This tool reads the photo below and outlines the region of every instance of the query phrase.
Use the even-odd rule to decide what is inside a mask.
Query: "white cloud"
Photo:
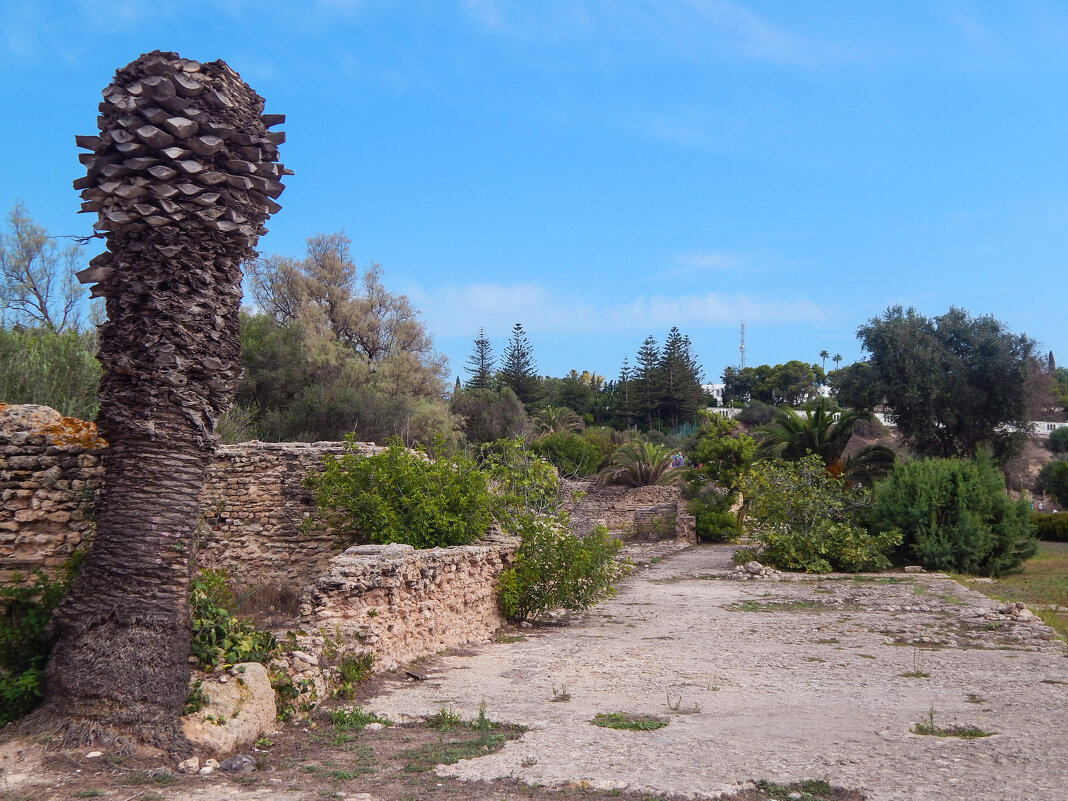
[[[695,251],[678,255],[676,260],[679,265],[689,271],[725,270],[734,269],[740,266],[743,260],[737,256],[729,253],[710,251]]]
[[[483,327],[489,336],[506,336],[515,322],[521,322],[529,333],[579,334],[586,333],[612,333],[631,334],[636,330],[659,330],[677,326],[684,330],[737,324],[739,319],[773,324],[821,322],[826,318],[823,306],[803,298],[781,300],[715,292],[678,295],[650,294],[615,303],[595,304],[586,299],[557,293],[535,283],[510,284],[477,284],[445,287],[433,292],[418,290],[409,293],[417,307],[421,309],[430,330],[441,336],[467,336]]]

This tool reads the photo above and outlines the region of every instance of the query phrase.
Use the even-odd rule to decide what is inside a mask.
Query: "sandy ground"
[[[706,796],[736,789],[740,781],[761,777],[777,781],[817,778],[864,790],[872,801],[1068,800],[1068,651],[1037,621],[993,617],[998,603],[945,578],[917,574],[858,581],[848,577],[747,581],[727,580],[729,548],[699,546],[666,558],[631,578],[616,598],[558,628],[533,629],[524,642],[492,645],[439,661],[427,681],[397,688],[370,701],[368,707],[397,721],[427,716],[446,706],[473,718],[483,700],[492,719],[529,726],[531,731],[496,754],[440,769],[440,773],[470,780],[509,776],[548,785],[585,780],[593,786]],[[650,733],[597,728],[589,722],[599,711],[666,715],[671,725]],[[921,736],[909,730],[933,710],[936,725],[971,725],[997,734],[979,739]],[[566,689],[571,700],[554,702]]]

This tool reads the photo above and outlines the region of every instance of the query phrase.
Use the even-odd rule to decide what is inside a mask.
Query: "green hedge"
[[[1068,513],[1054,513],[1032,512],[1029,517],[1030,522],[1037,530],[1038,540],[1058,542],[1068,542]]]

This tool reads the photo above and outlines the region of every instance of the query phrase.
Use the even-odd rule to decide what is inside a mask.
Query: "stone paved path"
[[[913,575],[857,581],[847,577],[778,581],[727,580],[729,548],[699,546],[669,557],[629,579],[617,598],[561,627],[537,628],[522,642],[483,645],[468,655],[443,658],[426,682],[398,686],[367,705],[396,721],[427,716],[447,705],[472,718],[484,700],[490,718],[531,727],[526,735],[494,755],[441,769],[443,773],[470,779],[516,776],[542,785],[584,781],[592,785],[709,796],[734,789],[747,779],[793,780],[813,777],[866,790],[873,801],[1066,801],[1068,789],[1068,650],[1034,619],[996,615],[997,603],[942,577]],[[597,712],[645,713],[666,716],[671,724],[655,732],[614,731],[589,724]],[[921,736],[909,731],[933,709],[936,723],[972,725],[998,734],[979,739]],[[553,702],[565,686],[571,700]]]

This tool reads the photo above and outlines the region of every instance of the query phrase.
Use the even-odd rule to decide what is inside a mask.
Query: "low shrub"
[[[742,529],[736,514],[731,511],[737,495],[712,487],[703,487],[696,496],[687,501],[687,510],[695,517],[698,540],[706,542],[732,542],[742,535]]]
[[[895,562],[919,564],[928,569],[988,576],[997,576],[1014,569],[1037,552],[1035,529],[1028,520],[1029,506],[1026,500],[1013,501],[1006,495],[1003,475],[984,454],[970,460],[952,458],[923,460],[895,466],[887,479],[876,487],[871,529],[877,532],[895,529],[903,533],[902,543],[893,555]]]
[[[404,447],[399,439],[394,439],[383,452],[370,456],[357,454],[351,436],[347,441],[352,451],[338,457],[326,455],[322,472],[307,479],[319,509],[319,516],[346,542],[403,543],[419,549],[469,544],[483,535],[489,527],[493,503],[486,476],[473,460],[457,455],[431,460]]]
[[[629,570],[629,563],[616,558],[621,546],[620,540],[610,537],[605,527],[597,527],[583,539],[572,535],[563,516],[545,517],[527,515],[516,521],[515,531],[521,537],[521,543],[512,566],[501,574],[498,584],[498,600],[502,611],[508,619],[519,622],[534,618],[553,608],[576,610],[585,609],[615,594],[615,585]]]
[[[193,577],[190,586],[190,600],[192,620],[191,656],[195,657],[197,669],[209,671],[220,665],[227,665],[242,662],[256,662],[267,664],[278,649],[278,643],[272,634],[259,630],[252,624],[236,617],[234,599],[224,570],[202,570]]]
[[[1061,542],[1068,542],[1068,513],[1054,513],[1032,512],[1029,516],[1029,522],[1035,527],[1037,534],[1037,539],[1044,541]]]
[[[809,456],[797,461],[769,460],[756,463],[749,474],[741,483],[741,490],[746,500],[745,513],[752,526],[751,534],[760,544],[758,558],[769,565],[781,569],[820,573],[836,570],[847,572],[883,569],[891,564],[885,554],[900,542],[901,535],[891,528],[872,535],[860,525],[860,518],[870,504],[870,492],[852,487],[840,477],[828,472],[819,456]]]
[[[572,476],[583,477],[593,474],[601,467],[604,457],[601,450],[580,435],[572,432],[557,432],[537,439],[532,446],[536,453],[552,463],[563,476]]]

